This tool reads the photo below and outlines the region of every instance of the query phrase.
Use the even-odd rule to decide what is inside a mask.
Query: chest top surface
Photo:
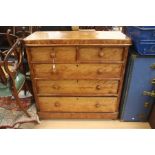
[[[77,44],[75,45],[82,44],[115,44],[130,45],[131,43],[131,39],[126,36],[126,35],[119,31],[38,31],[36,32],[35,32],[24,39],[24,43],[28,46],[28,45],[37,44]]]

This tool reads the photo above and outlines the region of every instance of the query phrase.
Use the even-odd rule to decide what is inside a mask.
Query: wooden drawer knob
[[[101,50],[98,54],[99,57],[103,57],[104,56],[104,52],[102,51]]]
[[[95,106],[97,108],[101,107],[100,106],[100,103],[96,103]]]
[[[99,74],[103,74],[103,70],[102,69],[98,69],[97,72]]]
[[[54,90],[55,89],[59,89],[60,87],[57,85],[53,85]]]
[[[55,58],[56,56],[55,52],[51,52],[50,56],[51,58]]]
[[[96,88],[98,90],[100,90],[102,87],[99,85],[97,85]]]
[[[60,101],[59,103],[58,101],[54,103],[55,107],[60,107]]]

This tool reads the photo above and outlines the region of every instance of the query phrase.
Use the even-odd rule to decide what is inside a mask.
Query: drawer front
[[[70,62],[71,63],[75,62],[76,58],[76,48],[74,47],[52,47],[54,48],[50,47],[33,47],[35,48],[31,48],[31,61],[42,61],[47,62],[47,61],[49,62],[53,62],[53,58],[55,62],[60,63],[66,63]]]
[[[118,81],[99,80],[68,80],[50,81],[51,80],[45,81],[37,80],[37,90],[39,94],[62,94],[60,95],[67,94],[73,94],[73,92],[76,96],[79,94],[99,94],[117,94],[118,88]]]
[[[88,97],[90,98],[84,97],[47,97],[39,97],[38,99],[39,103],[40,111],[55,112],[116,112],[117,110],[117,98],[99,97]]]
[[[121,48],[117,47],[106,47],[102,48],[94,47],[82,47],[84,48],[80,48],[79,52],[81,62],[82,61],[122,61],[123,59],[123,48],[119,47]]]
[[[82,64],[78,65],[72,64],[55,64],[57,65],[49,64],[33,64],[34,74],[35,77],[40,78],[60,79],[93,79],[112,78],[120,78],[121,76],[122,64]]]

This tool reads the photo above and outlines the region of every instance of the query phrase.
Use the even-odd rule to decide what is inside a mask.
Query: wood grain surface
[[[117,109],[116,108],[117,98],[107,97],[70,97],[39,97],[39,106],[41,111],[56,112],[116,112]]]
[[[59,31],[51,32],[45,31],[47,32],[36,32],[24,39],[24,43],[25,45],[29,63],[34,93],[39,116],[43,119],[56,118],[79,118],[114,119],[118,119],[120,100],[128,52],[128,48],[131,44],[131,39],[122,33],[121,32],[107,31]]]

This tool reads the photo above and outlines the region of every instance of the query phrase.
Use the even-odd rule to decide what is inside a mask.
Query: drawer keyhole
[[[97,72],[99,74],[103,74],[103,70],[102,69],[98,69]]]
[[[52,59],[56,58],[56,53],[55,52],[51,52],[50,56]]]
[[[97,108],[99,108],[101,106],[100,103],[96,103],[95,106]]]
[[[54,90],[55,89],[59,89],[60,87],[57,85],[53,85]]]
[[[96,88],[97,90],[101,90],[102,87],[99,85],[97,85]]]
[[[60,102],[56,101],[58,102],[55,102],[55,105],[54,103],[55,107],[60,107]]]

